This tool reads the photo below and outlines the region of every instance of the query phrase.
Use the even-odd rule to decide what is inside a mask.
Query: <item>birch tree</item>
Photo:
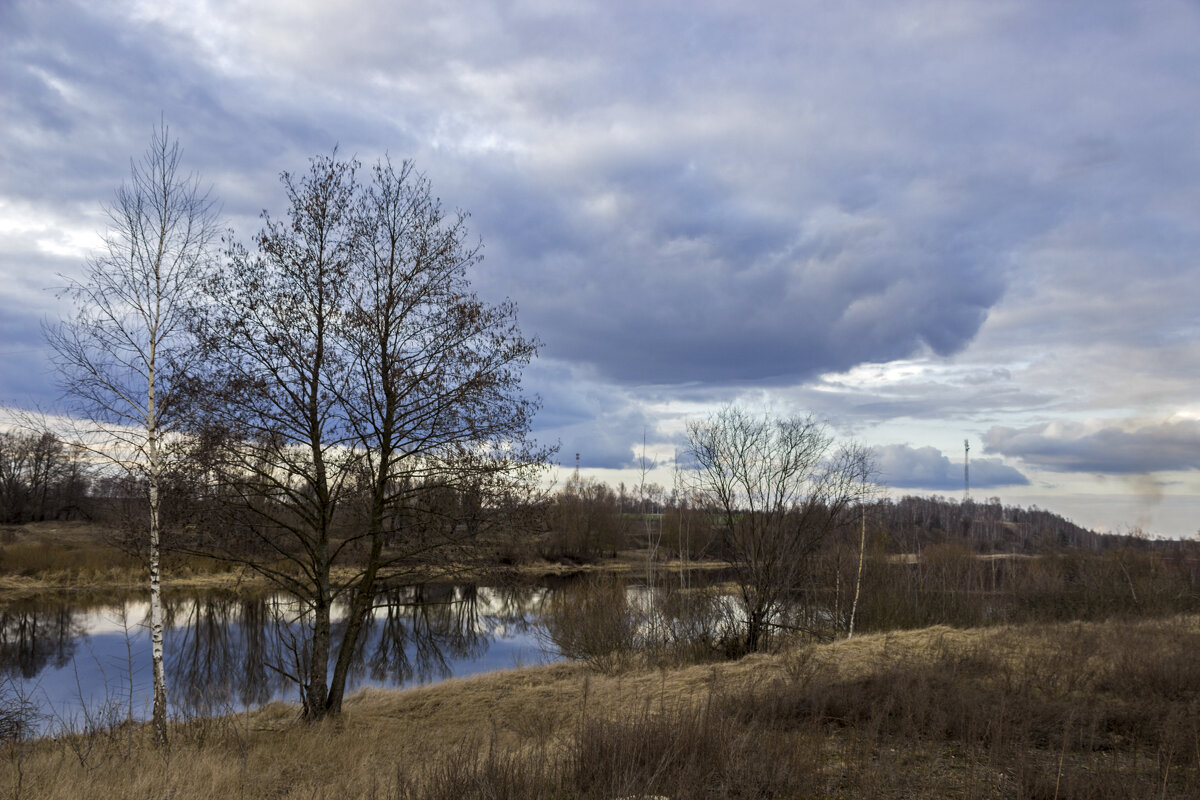
[[[103,248],[88,260],[83,280],[71,279],[64,292],[76,307],[75,317],[45,328],[71,414],[79,421],[75,443],[127,473],[144,491],[148,553],[153,679],[153,726],[158,743],[167,744],[167,700],[163,658],[163,616],[160,589],[160,547],[163,480],[171,457],[164,440],[176,429],[179,381],[197,355],[188,331],[189,305],[208,268],[219,229],[215,204],[197,176],[181,171],[181,149],[164,124],[154,129],[148,149],[140,160],[131,160],[130,179],[117,190],[115,200],[105,208],[109,222]]]

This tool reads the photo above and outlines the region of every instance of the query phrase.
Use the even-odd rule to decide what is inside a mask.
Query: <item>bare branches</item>
[[[286,221],[274,222],[267,214],[254,248],[232,247],[228,263],[207,285],[196,326],[207,351],[204,368],[192,377],[194,411],[209,435],[211,472],[229,524],[242,535],[228,538],[225,557],[238,558],[297,594],[310,613],[312,654],[303,681],[307,715],[337,713],[356,639],[374,605],[383,569],[392,572],[441,556],[481,536],[490,506],[521,483],[546,457],[526,440],[536,403],[521,396],[519,377],[539,346],[519,333],[514,304],[486,305],[471,292],[467,273],[479,260],[479,243],[470,241],[465,214],[444,212],[426,180],[407,163],[378,162],[366,184],[358,183],[358,165],[335,156],[314,158],[306,175],[282,177],[290,204]],[[348,616],[331,677],[326,672],[331,652],[329,611],[334,598],[348,598]]]
[[[76,416],[110,428],[142,454],[147,440],[126,430],[168,426],[176,406],[176,378],[194,361],[197,353],[186,337],[189,299],[212,264],[212,247],[219,233],[215,204],[197,177],[180,171],[181,150],[165,126],[154,129],[149,149],[140,161],[131,161],[130,180],[118,189],[114,202],[105,209],[110,223],[102,251],[89,260],[84,280],[70,280],[63,292],[77,307],[74,319],[44,329],[53,351],[62,386]]]
[[[151,144],[141,161],[131,161],[130,180],[118,189],[114,203],[106,208],[109,224],[103,250],[89,261],[85,280],[69,282],[65,292],[78,309],[73,320],[45,328],[65,394],[71,399],[75,416],[88,420],[87,428],[77,428],[74,444],[113,464],[145,484],[148,524],[155,732],[159,743],[166,744],[166,701],[162,646],[162,615],[159,580],[160,494],[171,452],[162,439],[176,426],[180,379],[194,364],[200,352],[188,334],[192,297],[211,266],[211,248],[218,230],[214,205],[196,177],[180,172],[180,149],[163,124],[153,131]]]
[[[768,630],[788,593],[798,586],[813,552],[830,532],[843,522],[844,512],[862,493],[871,468],[868,450],[853,444],[834,449],[833,437],[813,417],[757,418],[735,407],[726,407],[708,419],[688,424],[689,449],[697,467],[691,488],[721,518],[748,615],[747,649],[756,650],[764,645]]]

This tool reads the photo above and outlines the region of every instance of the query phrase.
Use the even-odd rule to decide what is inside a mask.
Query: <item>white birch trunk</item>
[[[847,639],[851,639],[853,635],[857,607],[860,595],[861,585],[861,581],[865,556],[865,502],[862,508],[860,543],[860,549],[857,570],[855,589],[850,616]]]
[[[168,741],[167,728],[167,706],[163,644],[163,619],[160,576],[160,506],[159,483],[161,472],[161,460],[159,451],[155,389],[155,336],[157,331],[152,329],[151,336],[147,401],[147,446],[149,466],[148,492],[149,508],[149,545],[150,613],[153,678],[153,722],[155,738],[160,745],[166,745]]]

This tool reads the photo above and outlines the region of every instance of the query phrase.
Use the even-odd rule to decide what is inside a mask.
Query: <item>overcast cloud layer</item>
[[[350,3],[179,2],[51,3],[16,0],[0,5],[0,402],[24,406],[54,402],[38,323],[65,313],[51,290],[59,273],[77,276],[103,225],[102,210],[162,115],[183,144],[187,163],[212,183],[239,238],[252,236],[260,209],[283,212],[277,175],[335,147],[364,159],[413,157],[446,203],[470,211],[487,256],[474,282],[485,297],[515,299],[525,328],[546,343],[526,382],[545,399],[538,437],[562,443],[562,461],[599,469],[631,467],[646,446],[664,464],[679,445],[683,421],[731,400],[780,414],[812,409],[842,432],[877,446],[889,485],[903,491],[947,491],[958,485],[963,437],[986,445],[989,459],[972,464],[981,486],[1022,485],[1023,495],[1103,529],[1143,522],[1158,532],[1189,536],[1200,524],[1200,81],[1200,5],[1184,0],[1151,4],[1076,2],[765,3],[751,13],[723,3],[554,2]],[[1098,474],[1172,487],[1127,514],[1087,499]]]

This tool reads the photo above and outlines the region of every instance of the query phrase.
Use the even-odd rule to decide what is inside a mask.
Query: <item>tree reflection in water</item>
[[[150,712],[148,606],[142,598],[100,598],[48,592],[35,597],[0,602],[0,680],[12,680],[14,688],[38,703],[45,730],[71,725],[99,709],[141,718]],[[368,685],[403,686],[559,657],[538,626],[548,596],[560,588],[560,581],[545,584],[499,588],[437,583],[399,588],[380,595],[359,642],[348,680],[348,690]],[[308,656],[299,648],[307,621],[298,603],[284,595],[239,596],[232,593],[169,594],[164,603],[165,651],[171,713],[177,716],[211,715],[258,706],[273,700],[295,701],[299,693],[292,678]],[[335,606],[333,636],[339,643],[345,628],[345,609]]]
[[[0,611],[0,676],[16,678],[32,679],[48,667],[61,668],[71,663],[75,652],[75,643],[83,632],[83,627],[77,620],[70,607],[64,603],[53,603],[48,606],[44,603],[32,600],[21,600]]]
[[[290,676],[303,673],[308,653],[299,648],[305,637],[299,635],[307,620],[290,598],[274,595],[245,599],[214,594],[168,603],[167,666],[175,709],[186,714],[207,714],[260,705],[274,698],[286,697],[296,686]],[[482,661],[495,636],[530,632],[543,591],[529,588],[497,590],[469,585],[429,584],[396,589],[377,596],[376,606],[356,649],[347,685],[352,689],[367,683],[398,686],[444,679],[455,673],[455,663]],[[338,642],[347,624],[335,605],[333,635]]]
[[[473,586],[429,585],[391,591],[378,598],[375,612],[362,639],[350,675],[350,682],[359,683],[366,677],[375,682],[396,685],[428,682],[449,677],[451,673],[449,659],[474,660],[482,657],[490,642],[480,611],[478,588]]]
[[[278,681],[272,681],[267,668],[272,618],[269,609],[271,598],[242,599],[211,594],[203,597],[167,603],[168,627],[166,654],[166,664],[174,705],[185,714],[209,714],[236,707],[249,707],[267,702],[279,689]]]

